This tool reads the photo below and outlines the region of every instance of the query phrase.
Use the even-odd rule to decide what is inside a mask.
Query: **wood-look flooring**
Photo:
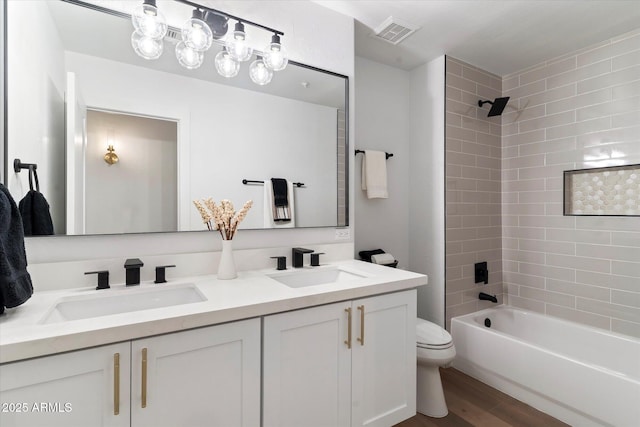
[[[440,370],[449,413],[445,418],[433,418],[418,414],[394,427],[467,427],[471,426],[480,427],[552,427],[568,425],[519,401],[453,368]]]

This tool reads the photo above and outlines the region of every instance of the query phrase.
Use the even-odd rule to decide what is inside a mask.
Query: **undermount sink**
[[[193,283],[186,284],[133,289],[105,290],[99,291],[89,296],[81,296],[65,297],[60,300],[49,310],[39,323],[53,323],[111,315],[199,302],[208,300],[197,288]]]
[[[334,283],[348,282],[358,278],[364,278],[368,276],[345,270],[338,267],[330,267],[328,268],[320,268],[297,270],[291,272],[268,274],[269,277],[291,288],[296,288],[320,285]]]

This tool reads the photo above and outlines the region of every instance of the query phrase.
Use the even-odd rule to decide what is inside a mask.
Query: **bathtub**
[[[558,419],[574,426],[605,426],[640,427],[640,340],[564,320],[506,306],[499,306],[452,319],[451,331],[457,355],[452,365],[459,370]],[[487,318],[491,327],[484,326]]]

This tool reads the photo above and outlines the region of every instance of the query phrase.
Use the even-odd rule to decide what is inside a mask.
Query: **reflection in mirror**
[[[49,203],[55,234],[101,234],[204,230],[204,226],[191,200],[207,197],[232,200],[237,206],[250,199],[255,203],[241,228],[308,227],[331,227],[348,225],[346,100],[348,91],[346,77],[292,62],[265,87],[251,83],[246,69],[233,79],[226,79],[215,73],[214,56],[220,48],[215,46],[206,54],[204,64],[194,71],[181,68],[173,55],[175,40],[164,39],[164,55],[154,62],[139,58],[131,48],[131,21],[121,14],[73,1],[22,2],[11,1],[7,3],[7,164],[18,158],[27,163],[37,163],[41,190]],[[269,220],[272,204],[268,186],[242,184],[243,179],[269,182],[272,177],[305,184],[291,190],[294,219],[281,226]],[[28,191],[27,175],[8,172],[7,183],[17,201]],[[110,145],[119,160],[111,164],[104,161]]]

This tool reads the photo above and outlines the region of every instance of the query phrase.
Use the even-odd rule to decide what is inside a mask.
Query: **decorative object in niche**
[[[564,215],[595,216],[640,216],[640,165],[631,165],[564,171]]]

